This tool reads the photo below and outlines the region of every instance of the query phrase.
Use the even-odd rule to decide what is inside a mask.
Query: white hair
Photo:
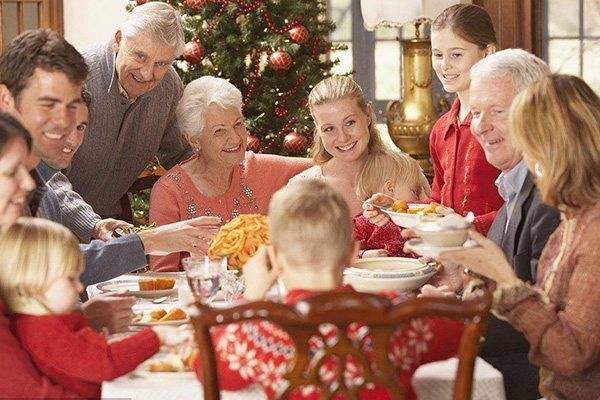
[[[185,41],[181,18],[179,12],[170,5],[165,3],[152,1],[135,7],[129,14],[121,27],[121,33],[124,38],[133,38],[142,33],[149,34],[156,40],[163,44],[176,50],[176,56],[179,57],[183,52]]]
[[[483,78],[497,78],[508,75],[511,76],[514,87],[517,93],[551,73],[550,69],[544,61],[532,54],[522,49],[506,49],[494,53],[482,59],[472,66],[470,70],[470,77],[471,81]]]
[[[228,81],[224,79],[211,76],[204,76],[190,82],[185,88],[183,94],[176,111],[177,121],[181,130],[191,136],[198,136],[204,127],[204,123],[207,110],[210,104],[217,104],[224,108],[235,108],[242,114],[242,94],[235,86]]]

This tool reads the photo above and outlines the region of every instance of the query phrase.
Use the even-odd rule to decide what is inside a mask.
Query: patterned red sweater
[[[476,215],[475,228],[482,234],[486,234],[503,202],[495,185],[495,180],[501,172],[486,161],[483,150],[471,132],[470,125],[472,117],[470,113],[459,127],[457,120],[460,107],[460,103],[457,98],[448,112],[439,118],[433,127],[430,137],[430,152],[434,169],[434,178],[432,186],[431,199],[447,207],[451,207],[458,213],[464,216],[470,210]]]
[[[10,318],[14,332],[41,372],[55,383],[61,385],[71,391],[77,393],[83,398],[100,398],[101,381],[114,379],[135,369],[139,364],[159,351],[159,339],[152,330],[148,329],[139,332],[122,340],[109,344],[104,336],[91,329],[81,313],[72,313],[63,315],[50,315],[36,316],[21,314],[15,314]]]
[[[211,332],[217,355],[217,365],[219,380],[221,390],[237,391],[255,383],[262,386],[268,398],[272,399],[284,390],[286,384],[282,377],[295,349],[287,333],[272,323],[264,321],[253,321],[239,324],[232,324],[218,327]],[[415,400],[416,396],[411,387],[411,377],[420,365],[449,358],[456,355],[464,325],[460,322],[439,318],[422,318],[413,320],[410,324],[397,330],[393,335],[391,341],[390,359],[400,372],[399,379],[407,394],[407,400]],[[389,399],[387,392],[381,388],[371,386],[360,393],[360,399]],[[319,392],[306,388],[290,397],[295,400],[319,400]],[[302,299],[318,293],[313,291],[295,290],[289,293],[286,300],[289,305]],[[333,360],[329,360],[320,375],[325,382],[333,380],[336,374]],[[360,339],[362,329],[358,323],[349,332],[348,338],[360,340],[369,349],[369,334]],[[347,365],[350,380],[357,382],[360,378],[360,373],[356,365],[351,362]],[[326,340],[336,337],[336,327],[323,325],[322,333]],[[312,340],[310,348],[312,355],[324,347],[323,340]],[[197,375],[201,379],[200,363],[196,361],[195,368]],[[335,290],[353,290],[349,287],[345,286]]]
[[[395,224],[390,220],[385,225],[380,227],[371,223],[359,213],[353,220],[353,235],[354,239],[360,242],[360,247],[361,251],[375,249],[383,249],[388,251],[390,257],[411,257],[411,255],[403,252],[403,247],[406,240],[401,235],[401,228]]]

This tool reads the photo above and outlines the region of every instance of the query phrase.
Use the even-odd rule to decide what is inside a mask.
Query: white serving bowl
[[[432,246],[441,247],[455,247],[462,246],[468,238],[469,234],[469,227],[463,228],[445,228],[433,223],[425,223],[415,226],[413,229],[418,236],[426,243]]]
[[[354,264],[345,270],[344,275],[344,283],[350,285],[356,290],[360,292],[376,293],[393,290],[400,291],[413,291],[419,288],[427,282],[438,270],[432,265],[420,263],[417,259],[397,257],[375,257],[356,260]]]
[[[405,228],[412,228],[422,223],[427,222],[434,222],[440,220],[443,216],[435,215],[426,215],[406,213],[395,212],[390,208],[383,208],[382,206],[381,211],[387,214],[394,223],[399,226]]]

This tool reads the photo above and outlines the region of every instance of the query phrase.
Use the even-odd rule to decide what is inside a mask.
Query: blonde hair
[[[309,107],[314,121],[313,107],[317,105],[322,105],[329,102],[349,98],[356,99],[358,105],[363,112],[370,118],[368,152],[383,151],[387,149],[376,126],[376,116],[372,108],[369,115],[369,103],[366,99],[360,86],[349,76],[344,76],[334,75],[319,82],[311,91],[308,98]],[[315,127],[313,144],[311,148],[310,154],[312,158],[317,165],[321,165],[330,160],[333,156],[325,150],[318,128]]]
[[[11,226],[5,228],[0,234],[0,254],[2,254],[2,266],[0,270],[0,293],[5,300],[16,296],[33,297],[40,295],[57,279],[68,275],[83,268],[84,262],[83,255],[73,234],[66,228],[61,225],[48,220],[37,218],[21,217]]]
[[[513,102],[510,111],[510,125],[514,143],[523,153],[528,163],[539,163],[542,176],[536,178],[536,182],[545,203],[563,210],[580,208],[597,204],[600,198],[600,98],[583,80],[574,76],[554,74],[542,79],[518,95]]]
[[[336,267],[347,261],[353,249],[352,224],[350,212],[347,203],[339,193],[324,181],[318,180],[310,180],[292,183],[276,192],[272,197],[269,208],[269,227],[272,246],[289,266],[311,264],[319,268]]]
[[[376,193],[383,192],[386,181],[390,180],[394,186],[401,183],[410,187],[418,198],[430,195],[431,191],[430,186],[418,162],[407,154],[389,150],[391,151],[375,152],[368,155],[358,175],[356,194],[358,198],[362,201],[366,200]]]

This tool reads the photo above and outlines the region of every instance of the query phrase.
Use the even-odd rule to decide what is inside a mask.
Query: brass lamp
[[[386,114],[388,131],[394,143],[403,151],[416,158],[427,175],[432,175],[432,168],[429,156],[429,135],[432,127],[437,118],[432,95],[431,47],[429,33],[430,21],[446,8],[460,1],[449,0],[361,0],[361,9],[365,28],[370,31],[380,26],[400,28],[399,40],[402,46],[402,84],[403,90],[402,99],[392,101],[388,104]]]

